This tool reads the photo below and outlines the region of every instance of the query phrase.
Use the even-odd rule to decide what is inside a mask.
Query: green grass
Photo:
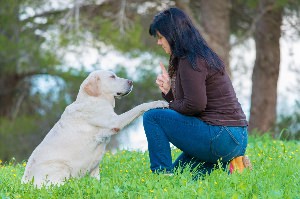
[[[61,187],[51,187],[47,189],[43,188],[39,190],[28,184],[23,186],[20,182],[24,169],[24,163],[19,164],[9,163],[0,163],[0,198],[22,198],[26,199],[39,198],[71,198],[75,199],[82,198],[168,198],[230,198],[234,199],[241,198],[289,198],[293,199],[300,198],[300,143],[295,141],[285,141],[273,140],[267,136],[261,137],[250,137],[247,153],[251,158],[254,168],[251,172],[247,170],[240,174],[229,175],[221,170],[216,170],[210,175],[201,180],[192,180],[191,174],[186,170],[183,174],[171,176],[155,175],[150,172],[148,154],[139,152],[121,151],[114,155],[107,153],[100,165],[101,173],[101,182],[88,177],[80,179],[71,179]],[[174,148],[173,155],[175,160],[180,151]]]

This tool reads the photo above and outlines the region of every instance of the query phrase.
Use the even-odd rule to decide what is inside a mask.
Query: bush
[[[274,130],[275,132],[275,136],[280,139],[285,140],[290,140],[294,139],[296,140],[300,140],[300,101],[297,101],[295,105],[295,109],[293,111],[291,115],[283,115],[285,114],[280,115],[278,121],[275,126]]]

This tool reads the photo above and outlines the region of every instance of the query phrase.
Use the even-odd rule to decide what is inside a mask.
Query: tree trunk
[[[0,33],[2,40],[0,44],[4,45],[7,44],[12,44],[12,46],[8,46],[2,49],[4,49],[0,54],[0,117],[12,118],[12,111],[14,107],[14,101],[17,94],[17,87],[20,79],[16,71],[17,69],[17,65],[19,57],[19,52],[17,46],[19,42],[20,27],[19,14],[19,2],[15,0],[16,1],[11,1],[9,5],[2,5],[1,11],[6,18],[4,18]],[[11,42],[5,42],[9,40]],[[8,22],[6,20],[9,18]]]
[[[212,0],[208,1],[202,0],[201,1],[195,0],[177,0],[176,2],[177,6],[184,10],[191,18],[208,44],[220,57],[225,63],[227,71],[230,77],[231,75],[229,51],[230,53],[230,40],[229,42],[230,34],[230,18],[231,0]]]
[[[0,77],[0,116],[2,117],[11,118],[12,116],[12,112],[14,108],[14,101],[16,98],[18,91],[17,93],[17,88],[20,81],[21,81],[19,77],[17,75],[11,74],[5,75],[5,76],[1,74]]]
[[[258,15],[261,16],[256,25],[255,33],[256,53],[256,58],[252,76],[252,88],[251,103],[249,127],[249,132],[255,129],[261,134],[271,129],[276,121],[277,88],[278,76],[279,76],[280,54],[280,44],[279,42],[281,34],[282,14],[282,8],[276,6],[276,0],[261,0],[259,3]]]

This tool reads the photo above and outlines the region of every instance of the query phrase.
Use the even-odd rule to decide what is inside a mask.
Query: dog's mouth
[[[132,90],[133,86],[131,86],[127,91],[123,93],[124,92],[120,93],[122,92],[117,92],[117,96],[115,97],[119,98],[123,97],[129,94]]]

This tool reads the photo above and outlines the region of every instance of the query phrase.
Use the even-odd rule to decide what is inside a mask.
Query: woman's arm
[[[171,84],[170,80],[169,75],[163,64],[160,61],[160,65],[161,71],[162,73],[157,76],[156,83],[159,88],[162,92],[162,96],[167,102],[171,102],[174,99],[171,88]]]
[[[170,103],[169,106],[172,109],[183,114],[188,115],[197,115],[201,114],[201,112],[205,110],[207,104],[206,85],[206,77],[208,73],[205,60],[198,60],[197,64],[198,68],[195,70],[193,69],[191,63],[186,59],[180,59],[179,65],[177,73],[180,73],[176,77],[181,79],[179,79],[182,89],[183,93],[183,97],[180,97],[180,99],[177,99]]]
[[[170,102],[174,100],[173,94],[171,88],[167,94],[164,94],[162,91],[162,96],[166,101],[170,103]]]

